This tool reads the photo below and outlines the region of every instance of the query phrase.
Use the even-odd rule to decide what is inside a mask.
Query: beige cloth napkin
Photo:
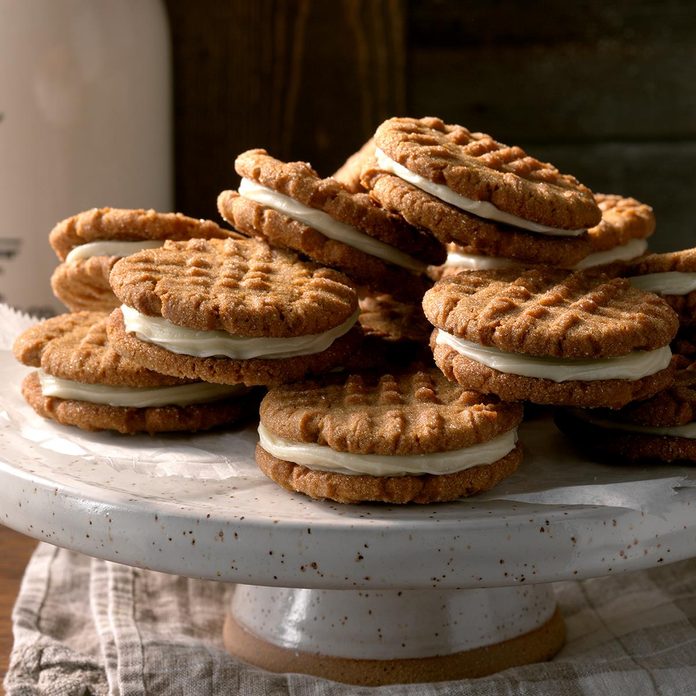
[[[268,673],[244,664],[226,654],[221,641],[222,621],[230,586],[138,569],[99,560],[40,543],[26,571],[13,616],[15,643],[5,684],[8,696],[172,695],[191,696],[310,696],[339,696],[371,694],[414,696],[474,695],[479,696],[694,696],[696,692],[696,559],[639,572],[556,585],[557,598],[568,627],[568,644],[552,662],[517,667],[483,679],[374,688],[348,686],[304,675]]]

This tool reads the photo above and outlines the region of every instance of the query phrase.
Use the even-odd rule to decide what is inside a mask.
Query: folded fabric
[[[239,662],[225,652],[222,643],[222,622],[232,586],[159,573],[98,560],[41,543],[27,568],[13,616],[15,643],[5,684],[7,696],[121,696],[181,694],[188,696],[268,695],[279,696],[339,696],[375,694],[409,696],[475,695],[480,696],[603,696],[610,693],[637,696],[693,694],[696,677],[696,559],[637,572],[555,585],[557,598],[568,628],[568,643],[553,661],[510,669],[482,679],[373,688],[350,686],[299,674],[272,674]]]

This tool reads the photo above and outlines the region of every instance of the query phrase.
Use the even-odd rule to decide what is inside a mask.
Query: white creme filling
[[[261,447],[273,456],[279,459],[301,465],[313,470],[331,472],[350,475],[397,476],[429,474],[440,475],[453,473],[477,466],[489,464],[497,461],[514,449],[517,441],[517,428],[512,429],[486,442],[474,445],[463,449],[418,455],[393,455],[353,454],[334,450],[327,446],[313,443],[298,443],[276,436],[261,424],[258,429]]]
[[[362,252],[415,272],[425,272],[427,265],[403,252],[360,231],[354,227],[336,220],[325,212],[306,206],[291,198],[243,177],[238,189],[239,195],[271,208],[320,232],[330,239],[341,242]]]
[[[652,351],[635,351],[624,356],[599,359],[568,359],[530,356],[502,351],[495,348],[480,345],[438,330],[436,343],[448,345],[460,354],[499,372],[527,377],[546,379],[556,382],[577,381],[593,381],[613,379],[636,380],[656,373],[668,366],[672,355],[668,345]]]
[[[377,148],[376,153],[377,161],[380,168],[395,175],[422,190],[454,206],[479,217],[507,224],[530,231],[551,236],[577,236],[584,233],[586,229],[568,230],[555,228],[524,219],[501,210],[488,201],[479,201],[468,198],[457,193],[445,185],[435,183],[415,173],[388,157],[384,152]]]
[[[628,261],[636,258],[645,252],[648,245],[645,239],[634,239],[627,243],[601,252],[592,253],[572,267],[577,270],[585,269],[618,261]],[[467,254],[459,252],[449,252],[446,261],[447,266],[471,270],[482,270],[511,267],[524,264],[517,260],[505,257],[494,257],[482,255]],[[696,273],[694,277],[692,289],[696,289]],[[657,276],[666,274],[653,274]]]
[[[607,250],[590,254],[575,265],[573,268],[578,270],[585,269],[618,261],[628,261],[636,258],[641,255],[646,251],[648,244],[645,239],[634,239],[625,244],[617,246]]]
[[[163,245],[165,241],[108,241],[104,240],[82,244],[75,247],[66,256],[65,263],[69,263],[97,256],[111,256],[124,257],[145,249],[157,248]]]
[[[692,422],[684,425],[665,427],[658,427],[646,426],[598,418],[587,414],[576,409],[572,411],[576,417],[602,429],[622,431],[649,435],[679,437],[690,439],[696,439],[696,422]]]
[[[139,408],[165,406],[183,406],[217,401],[222,399],[240,396],[247,393],[249,389],[243,385],[220,385],[202,382],[181,385],[162,387],[134,388],[82,383],[56,377],[40,371],[39,376],[43,395],[60,398],[121,407],[135,407]]]
[[[278,359],[318,353],[327,349],[334,341],[348,332],[355,323],[359,313],[359,309],[346,321],[330,330],[320,334],[280,338],[235,336],[223,331],[216,330],[206,331],[190,329],[178,326],[161,317],[152,317],[144,315],[123,304],[121,310],[123,314],[125,328],[128,333],[134,333],[139,339],[159,346],[171,352],[198,357],[224,357],[243,360],[255,358]]]
[[[631,285],[642,290],[662,295],[685,295],[696,290],[696,273],[676,272],[664,272],[658,273],[646,274],[629,278]]]
[[[505,257],[497,257],[481,255],[467,254],[456,252],[448,252],[445,265],[450,267],[459,268],[470,270],[484,270],[514,267],[512,266],[521,265],[518,261]]]

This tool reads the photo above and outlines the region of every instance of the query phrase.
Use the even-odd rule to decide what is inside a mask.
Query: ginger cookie
[[[357,292],[344,274],[299,260],[294,253],[270,247],[263,241],[241,237],[237,239],[166,242],[163,247],[141,251],[115,263],[109,281],[122,306],[113,311],[108,322],[109,339],[116,350],[151,369],[180,377],[224,384],[268,385],[297,380],[341,366],[360,341],[361,331],[355,327],[358,314]]]
[[[496,394],[504,400],[573,406],[619,408],[631,401],[649,397],[668,386],[673,374],[669,344],[678,330],[678,319],[667,303],[656,295],[636,289],[626,280],[583,271],[570,272],[543,266],[464,272],[440,280],[423,298],[424,314],[435,327],[431,340],[435,361],[447,377],[470,389]]]
[[[50,233],[48,240],[62,263],[55,270],[51,278],[53,293],[72,311],[109,311],[120,304],[111,290],[108,280],[111,269],[119,258],[142,249],[160,246],[166,239],[181,240],[193,238],[225,238],[233,235],[210,220],[197,220],[178,213],[159,213],[153,210],[101,208],[95,208],[78,214],[59,222]]]
[[[589,245],[589,253],[579,261],[572,264],[563,263],[559,258],[546,263],[556,266],[577,269],[600,268],[604,271],[619,275],[623,272],[623,263],[641,256],[647,248],[647,237],[653,234],[655,227],[655,218],[651,207],[634,199],[611,194],[598,194],[593,195],[602,213],[600,224],[587,230],[587,241]],[[483,270],[524,264],[521,260],[500,255],[483,255],[475,245],[463,245],[451,242],[448,246],[448,256],[444,267],[438,269],[440,277],[464,270]]]
[[[696,248],[658,254],[649,254],[624,267],[623,274],[628,277],[632,285],[645,290],[659,294],[676,311],[683,326],[696,325]]]
[[[147,369],[122,356],[109,346],[106,329],[107,312],[78,312],[54,317],[28,329],[18,337],[13,347],[15,357],[26,365],[41,368],[25,377],[22,386],[23,396],[34,410],[43,417],[86,430],[113,430],[123,433],[189,431],[203,430],[235,422],[253,411],[256,400],[247,388],[239,385],[216,385],[171,377]]]
[[[434,369],[391,374],[366,373],[334,376],[270,389],[260,406],[259,444],[256,451],[257,464],[265,474],[286,489],[343,503],[378,501],[390,503],[429,503],[451,500],[489,489],[516,469],[523,457],[515,432],[522,418],[521,405],[502,403],[496,398],[469,391],[449,382]]]
[[[678,461],[688,461],[696,463],[696,333],[692,328],[689,333],[673,343],[674,361],[676,369],[674,380],[670,386],[647,400],[632,403],[617,411],[572,409],[560,411],[555,416],[558,427],[582,448],[603,459],[618,459],[631,462],[646,460],[667,462]]]
[[[431,284],[427,275],[427,264],[444,262],[445,254],[443,246],[433,236],[406,223],[401,216],[388,212],[373,203],[367,194],[351,192],[335,179],[319,177],[309,164],[302,162],[284,163],[270,156],[263,150],[250,150],[240,155],[235,162],[236,170],[243,178],[238,191],[223,191],[218,198],[218,208],[223,218],[244,234],[263,238],[272,245],[299,252],[316,262],[342,271],[358,284],[395,295],[400,299],[417,301]]]

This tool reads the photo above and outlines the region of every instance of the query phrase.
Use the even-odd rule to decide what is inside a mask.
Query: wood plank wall
[[[659,224],[650,247],[660,251],[696,245],[696,227],[692,211],[696,188],[696,4],[689,0],[584,0],[579,2],[415,0],[166,0],[172,33],[175,86],[176,162],[176,198],[179,211],[218,220],[214,202],[219,191],[237,185],[232,163],[236,154],[250,147],[264,147],[280,158],[309,160],[321,174],[329,174],[368,137],[381,120],[395,114],[432,115],[490,133],[503,142],[515,144],[573,174],[595,190],[631,195],[654,206]]]

